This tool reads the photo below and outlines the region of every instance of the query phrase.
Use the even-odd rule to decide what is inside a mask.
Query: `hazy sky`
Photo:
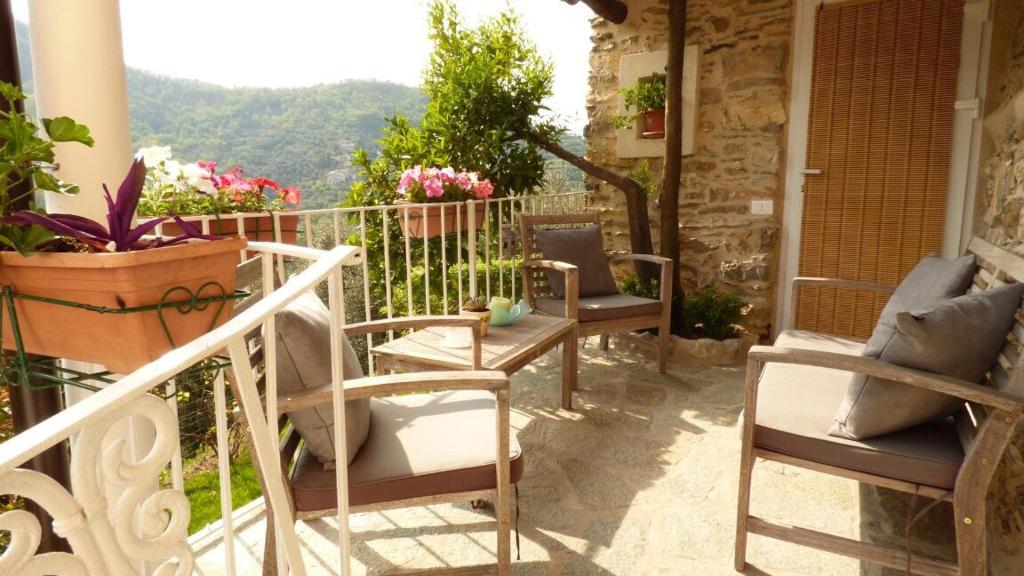
[[[168,76],[188,78],[230,86],[300,86],[334,82],[345,79],[378,79],[418,86],[430,47],[426,27],[427,0],[120,0],[126,64]],[[557,0],[455,0],[463,16],[471,23],[510,5],[520,12],[532,37],[544,55],[553,59],[556,69],[555,97],[547,104],[566,119],[572,128],[579,131],[586,122],[585,103],[590,42],[589,10],[583,6],[572,6]],[[16,18],[28,20],[27,0],[12,0]]]

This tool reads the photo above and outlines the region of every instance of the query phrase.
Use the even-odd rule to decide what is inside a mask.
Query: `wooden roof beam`
[[[615,24],[621,24],[626,20],[628,13],[628,8],[624,2],[620,0],[562,0],[569,4],[574,5],[581,2],[591,8],[595,14]]]

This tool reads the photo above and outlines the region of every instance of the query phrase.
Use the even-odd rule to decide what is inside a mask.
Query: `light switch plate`
[[[751,201],[751,214],[756,215],[773,215],[773,200],[769,199],[756,199]]]

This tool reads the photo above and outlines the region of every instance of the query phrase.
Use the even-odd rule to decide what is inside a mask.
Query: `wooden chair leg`
[[[600,337],[599,349],[606,353],[609,351],[609,347],[610,335],[608,334],[602,334]]]
[[[751,448],[744,447],[741,459],[739,481],[734,560],[734,567],[737,572],[742,572],[746,567],[747,528],[748,524],[751,490],[752,471],[754,463]]]
[[[268,505],[265,512],[266,520],[266,530],[263,561],[263,576],[278,576],[278,568],[276,539],[274,523],[271,511]]]
[[[986,491],[978,491],[979,496],[974,498],[974,502],[955,500],[954,505],[954,516],[959,569],[959,576],[988,576],[987,559],[986,525],[985,510],[986,504],[985,499]]]
[[[670,329],[663,325],[658,330],[658,340],[657,361],[659,374],[665,374],[667,370],[667,362],[670,344]]]

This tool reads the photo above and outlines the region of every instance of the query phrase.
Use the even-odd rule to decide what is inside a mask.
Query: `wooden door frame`
[[[975,195],[979,179],[979,158],[983,128],[982,112],[986,86],[991,32],[991,0],[965,0],[964,28],[962,36],[950,174],[942,255],[949,257],[959,255],[965,250],[973,229]],[[795,0],[791,46],[789,119],[786,153],[785,188],[780,241],[779,269],[772,336],[791,326],[792,279],[798,275],[805,173],[807,150],[815,25],[818,7],[823,4],[836,4],[852,0]]]

